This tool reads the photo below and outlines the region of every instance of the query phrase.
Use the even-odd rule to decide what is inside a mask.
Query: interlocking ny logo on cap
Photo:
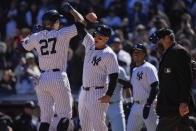
[[[101,57],[97,58],[97,56],[96,56],[94,57],[93,58],[92,63],[95,67],[96,64],[97,66],[98,64],[101,60]]]

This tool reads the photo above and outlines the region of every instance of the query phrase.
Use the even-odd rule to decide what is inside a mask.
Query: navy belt
[[[82,88],[86,91],[89,91],[90,89],[91,88],[99,89],[103,89],[104,87],[102,85],[101,87],[84,87]]]
[[[53,69],[49,71],[55,72],[60,71],[60,69]],[[41,73],[48,72],[46,71],[45,71],[41,70]]]

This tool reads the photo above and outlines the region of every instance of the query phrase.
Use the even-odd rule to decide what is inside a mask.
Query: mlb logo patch
[[[166,73],[171,73],[171,68],[165,68],[164,71]]]

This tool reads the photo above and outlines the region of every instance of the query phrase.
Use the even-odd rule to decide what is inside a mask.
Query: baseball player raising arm
[[[42,24],[44,29],[37,33],[32,34],[27,40],[17,46],[17,50],[21,52],[30,51],[35,48],[38,54],[39,65],[42,73],[41,74],[39,82],[35,89],[37,94],[38,100],[41,110],[41,124],[38,131],[48,131],[53,115],[53,106],[56,102],[56,111],[60,121],[57,126],[57,131],[67,130],[69,123],[70,118],[71,120],[72,114],[72,99],[69,82],[67,76],[66,71],[65,73],[66,68],[68,48],[70,39],[78,33],[81,27],[81,26],[85,25],[85,21],[81,15],[67,3],[63,7],[64,12],[70,12],[74,17],[76,21],[80,22],[64,28],[59,29],[59,18],[60,14],[55,10],[50,10],[45,13],[42,18]]]
[[[118,64],[116,56],[110,47],[107,46],[106,43],[108,41],[111,34],[111,28],[105,25],[99,25],[96,29],[92,37],[88,32],[84,31],[82,36],[84,37],[83,44],[85,47],[85,55],[83,73],[83,83],[81,92],[79,98],[79,113],[80,123],[83,131],[93,131],[91,130],[100,131],[107,131],[107,127],[105,123],[106,116],[106,112],[109,104],[108,104],[115,88],[118,75],[119,71]],[[108,81],[108,77],[109,75],[109,79]],[[108,83],[109,80],[109,85]]]

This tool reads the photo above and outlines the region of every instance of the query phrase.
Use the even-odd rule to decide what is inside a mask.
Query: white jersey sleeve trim
[[[149,66],[147,68],[147,74],[148,82],[151,84],[157,81],[160,81],[158,79],[158,75],[157,70],[153,65],[149,63]]]

